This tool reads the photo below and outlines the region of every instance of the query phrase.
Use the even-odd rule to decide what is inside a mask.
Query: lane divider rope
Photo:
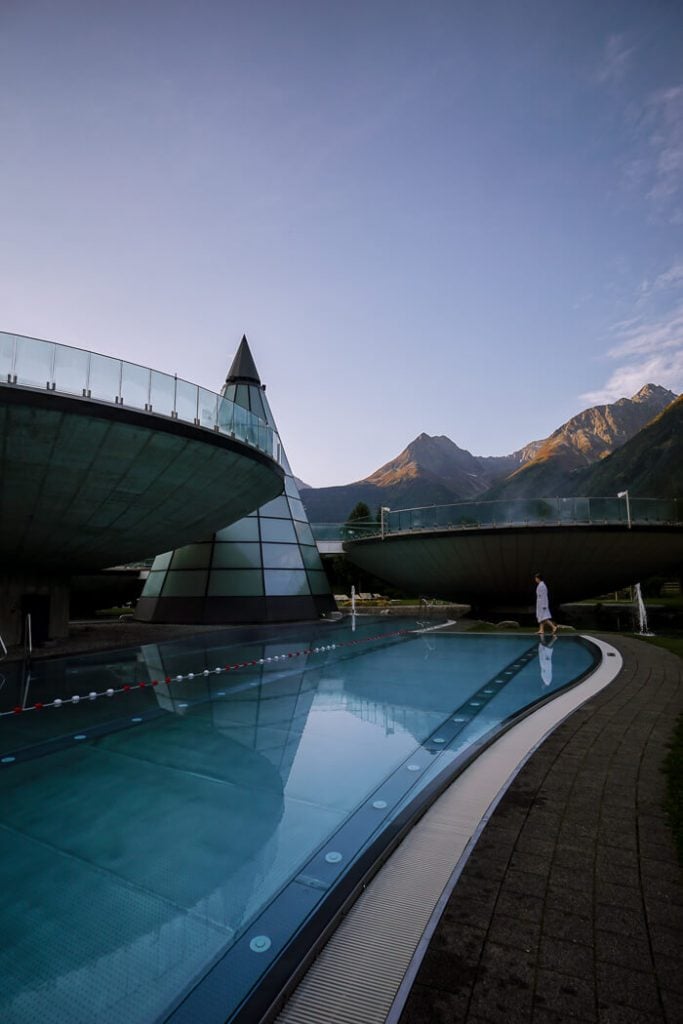
[[[339,642],[236,663],[197,672],[167,676],[161,680],[155,679],[145,682],[127,684],[114,688],[110,687],[102,691],[92,691],[83,695],[74,695],[68,698],[56,698],[48,702],[39,702],[23,707],[18,705],[7,711],[0,712],[0,718],[51,708],[59,708],[66,705],[74,705],[104,697],[110,698],[116,695],[156,687],[161,683],[169,684],[182,682],[252,667],[257,667],[302,656],[324,653],[341,648],[346,648],[373,641],[410,635],[420,631],[413,630],[399,630],[344,642]]]

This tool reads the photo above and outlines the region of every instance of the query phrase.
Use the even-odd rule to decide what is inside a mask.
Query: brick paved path
[[[683,710],[683,660],[640,640],[604,637],[622,652],[625,666],[616,680],[557,729],[525,765],[497,808],[468,861],[432,939],[399,1024],[498,1024],[575,1024],[582,1021],[606,1024],[655,1024],[683,1022],[683,880],[662,808],[665,781],[660,768],[677,715]]]

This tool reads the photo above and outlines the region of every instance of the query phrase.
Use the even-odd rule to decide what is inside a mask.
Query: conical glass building
[[[137,619],[167,623],[199,623],[206,624],[289,621],[315,618],[336,608],[305,511],[285,453],[281,448],[280,459],[285,472],[285,492],[246,517],[224,528],[208,538],[156,557],[135,611]],[[277,428],[247,342],[243,336],[221,394],[262,418],[277,432]]]

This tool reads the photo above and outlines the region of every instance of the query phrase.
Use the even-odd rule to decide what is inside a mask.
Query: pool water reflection
[[[0,1018],[18,1024],[82,1022],[225,1021],[245,1001],[296,934],[332,895],[429,781],[461,763],[467,752],[512,715],[586,673],[594,665],[595,649],[578,638],[562,638],[543,651],[533,637],[393,633],[416,623],[374,620],[352,631],[347,623],[228,632],[111,654],[43,664],[30,683],[30,703],[48,703],[61,694],[64,705],[0,717],[2,935]],[[215,673],[216,666],[264,660],[236,671]],[[86,698],[123,684],[132,688],[112,697]],[[321,644],[335,649],[280,658]],[[165,682],[192,671],[194,679]],[[73,694],[86,696],[77,703],[66,703]]]

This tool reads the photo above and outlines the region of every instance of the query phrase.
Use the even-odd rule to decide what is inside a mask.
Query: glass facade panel
[[[325,594],[329,592],[330,586],[324,571],[320,571],[318,572],[309,572],[308,575],[311,591],[314,594]]]
[[[306,513],[302,502],[298,499],[289,497],[289,505],[291,509],[291,513],[294,519],[302,521],[307,521]]]
[[[226,397],[220,399],[218,407],[218,422],[221,432],[228,434],[233,433],[235,428],[234,421],[234,415],[235,407],[227,395]]]
[[[305,596],[309,594],[309,587],[305,571],[268,569],[264,571],[266,596]]]
[[[264,542],[287,543],[295,543],[297,538],[295,532],[293,523],[289,520],[260,518],[261,533],[261,537]]]
[[[287,495],[295,499],[299,499],[299,494],[298,489],[294,480],[290,475],[285,478],[285,491]]]
[[[290,519],[290,514],[287,499],[283,496],[279,496],[262,506],[259,510],[260,514],[267,517]]]
[[[14,372],[17,378],[17,383],[46,389],[47,385],[52,379],[52,368],[53,354],[55,347],[52,343],[24,337],[17,337],[15,367]]]
[[[255,515],[246,518],[238,521],[218,531],[215,536],[217,541],[259,541],[258,521]]]
[[[170,416],[174,409],[175,395],[175,383],[174,378],[166,374],[155,371],[151,371],[150,401],[153,411],[162,415]]]
[[[251,411],[261,419],[266,420],[267,418],[263,402],[261,397],[262,393],[260,389],[255,387],[250,388],[251,394],[251,401],[250,405]]]
[[[173,570],[184,569],[196,569],[209,567],[212,549],[212,544],[200,544],[188,545],[178,549],[174,552],[171,565]]]
[[[55,356],[54,377],[57,391],[81,396],[85,388],[88,375],[89,352],[65,346],[56,346]]]
[[[88,381],[87,386],[91,393],[92,398],[113,403],[120,393],[119,389],[121,381],[121,361],[95,353],[91,353]]]
[[[262,545],[263,555],[263,564],[265,568],[296,569],[303,569],[304,565],[298,546],[295,544],[271,544],[265,543]]]
[[[160,570],[164,570],[169,567],[173,551],[159,554],[154,560],[153,567],[154,571]]]
[[[162,593],[163,597],[177,596],[182,597],[191,597],[204,596],[208,574],[206,570],[183,570],[181,571],[171,571],[167,573]]]
[[[134,364],[122,362],[121,396],[124,405],[138,409],[144,410],[149,401],[150,385],[150,370]]]
[[[304,564],[307,569],[320,570],[322,566],[319,553],[316,547],[310,546],[302,546],[300,550],[302,555]]]
[[[179,419],[192,423],[197,416],[197,394],[198,390],[197,386],[186,381],[178,379],[176,383],[176,393],[175,410]]]
[[[0,377],[5,381],[13,372],[15,343],[15,336],[4,332],[0,332]]]
[[[217,407],[218,399],[215,393],[199,388],[198,393],[199,398],[198,405],[198,417],[202,426],[212,429],[217,422]]]
[[[260,547],[258,543],[242,542],[233,542],[229,543],[215,543],[212,565],[213,568],[258,568],[260,564]]]
[[[165,571],[151,571],[149,574],[145,583],[144,592],[144,597],[155,597],[159,596],[165,577]]]
[[[262,574],[260,570],[217,570],[211,573],[208,594],[213,597],[222,596],[263,596]]]
[[[314,536],[308,523],[300,522],[296,521],[295,526],[296,532],[299,543],[303,545],[313,545],[315,542]]]

